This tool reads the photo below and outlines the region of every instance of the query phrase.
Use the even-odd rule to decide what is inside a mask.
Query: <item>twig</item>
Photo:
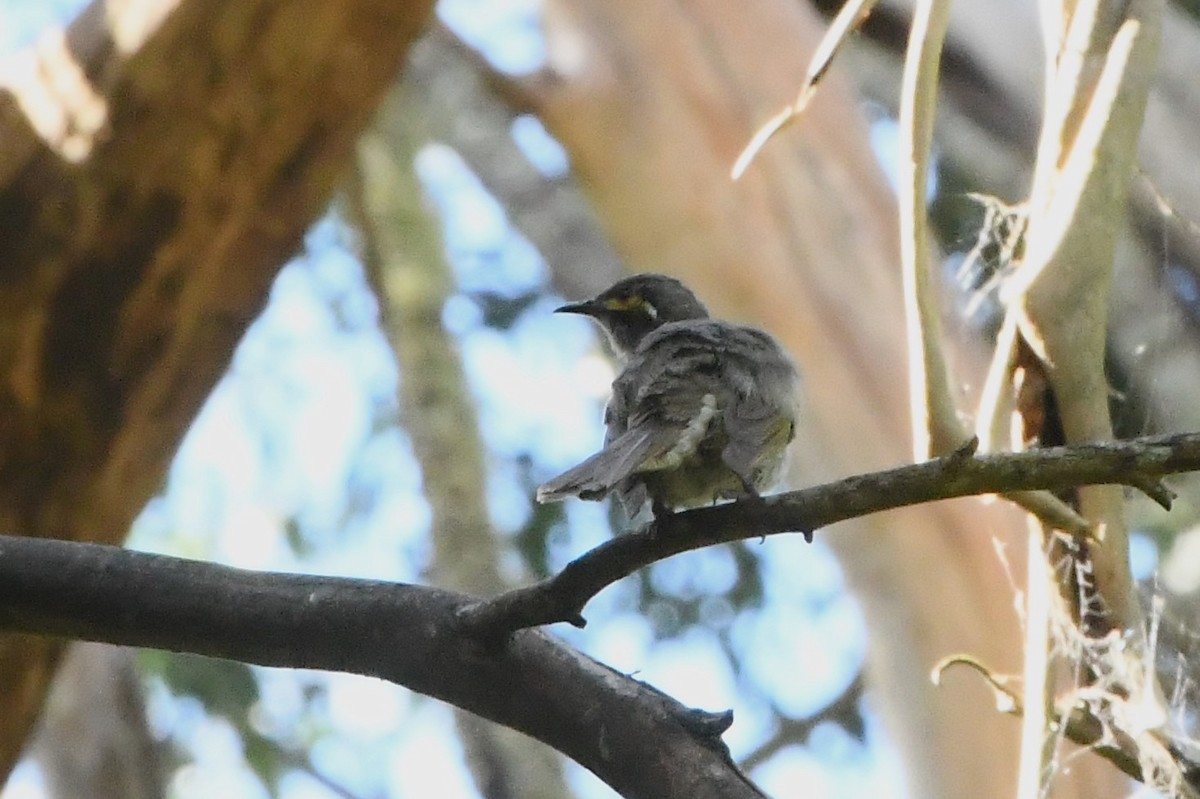
[[[749,772],[768,760],[786,746],[807,743],[810,735],[820,724],[828,723],[848,725],[851,719],[858,719],[858,705],[866,688],[865,676],[860,672],[842,692],[824,707],[812,715],[797,719],[781,716],[778,727],[772,736],[741,759],[739,766],[744,772]]]
[[[769,140],[789,125],[804,111],[836,55],[849,36],[869,15],[877,0],[848,0],[838,12],[814,53],[800,91],[794,101],[782,109],[762,126],[758,130],[737,158],[731,170],[731,178],[736,181],[740,178],[753,160]]]
[[[940,687],[947,671],[956,666],[966,667],[976,672],[988,683],[995,693],[997,710],[1008,715],[1020,715],[1023,711],[1020,698],[1009,686],[1009,678],[997,675],[981,661],[975,657],[967,654],[955,654],[943,658],[931,670],[930,678],[935,687]]]
[[[1090,709],[1087,703],[1077,701],[1069,696],[1058,708],[1047,712],[1047,716],[1060,720],[1061,732],[1066,739],[1093,752],[1114,764],[1118,769],[1136,781],[1145,783],[1146,779],[1139,757],[1139,746],[1128,736],[1114,736],[1112,729]],[[1001,712],[1017,717],[1024,716],[1024,708],[1018,694],[1008,686],[1008,677],[998,676],[982,662],[970,655],[956,654],[945,658],[934,667],[931,676],[935,685],[939,685],[946,671],[955,666],[964,666],[981,676],[996,693],[997,707]],[[1182,782],[1174,787],[1178,796],[1187,799],[1197,799],[1197,792],[1190,786]]]

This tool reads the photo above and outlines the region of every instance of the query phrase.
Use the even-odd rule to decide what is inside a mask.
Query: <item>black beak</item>
[[[600,307],[594,299],[580,302],[567,304],[555,309],[554,313],[568,313],[592,316],[597,316]]]

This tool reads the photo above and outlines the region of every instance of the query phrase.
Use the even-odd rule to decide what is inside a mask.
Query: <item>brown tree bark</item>
[[[361,130],[428,14],[431,2],[268,0],[161,0],[128,7],[95,2],[66,30],[0,77],[0,314],[0,528],[26,535],[117,542],[158,485],[180,438],[222,372],[245,328],[261,309],[276,271],[299,245],[304,229],[324,207]],[[0,644],[0,773],[10,770],[40,705],[62,644],[45,638],[5,636]]]
[[[867,142],[865,124],[836,68],[801,121],[770,144],[739,184],[729,183],[728,169],[757,126],[794,96],[822,26],[811,10],[800,4],[769,0],[735,6],[710,0],[689,4],[618,2],[601,5],[562,0],[551,3],[547,73],[523,86],[529,103],[564,145],[618,250],[636,270],[659,270],[682,275],[722,314],[760,323],[785,339],[805,372],[810,413],[800,437],[803,481],[903,462],[909,455],[904,340],[893,200]],[[964,675],[953,675],[940,691],[930,686],[929,670],[941,656],[968,651],[1004,674],[1018,671],[1021,647],[1011,574],[1023,574],[1020,517],[1015,511],[969,499],[861,521],[833,538],[871,624],[871,672],[911,777],[911,795],[925,797],[1010,796],[1015,780],[1017,723],[996,713],[989,691]],[[1055,795],[1101,795],[1092,780],[1122,784],[1105,765],[1074,764],[1072,782]]]

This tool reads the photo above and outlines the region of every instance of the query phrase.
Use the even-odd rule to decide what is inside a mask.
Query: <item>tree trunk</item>
[[[479,596],[493,596],[513,587],[500,574],[501,548],[486,507],[485,445],[480,435],[476,411],[457,346],[442,323],[442,310],[454,284],[439,227],[428,207],[413,165],[418,150],[428,140],[426,119],[431,115],[409,72],[383,103],[375,125],[360,140],[356,167],[347,189],[353,220],[363,239],[362,258],[382,307],[382,314],[400,369],[400,415],[421,471],[425,497],[432,511],[432,560],[429,570],[431,584]],[[563,759],[551,748],[511,728],[488,722],[468,710],[455,708],[455,721],[467,764],[481,795],[487,798],[557,799],[570,795],[563,773]]]
[[[299,245],[306,226],[324,207],[362,129],[427,15],[431,2],[268,0],[161,0],[128,7],[96,2],[68,28],[6,74],[0,98],[0,304],[5,322],[0,339],[0,525],[8,533],[117,543],[160,482],[182,435],[225,368],[243,332],[262,307],[274,274]],[[0,776],[9,772],[40,706],[62,644],[43,638],[5,636],[0,643]]]
[[[800,4],[767,0],[735,7],[711,0],[690,4],[619,2],[600,5],[562,0],[550,4],[548,73],[527,84],[529,102],[571,154],[572,163],[618,250],[636,270],[659,270],[682,275],[723,315],[752,320],[784,338],[802,366],[810,411],[800,434],[803,482],[900,463],[910,457],[903,322],[894,202],[871,151],[854,96],[834,70],[801,120],[770,143],[739,183],[729,182],[729,167],[757,127],[795,95],[822,26],[811,10]],[[952,674],[940,690],[930,685],[929,670],[944,655],[970,652],[1001,674],[1019,670],[1021,646],[1012,575],[1024,574],[1020,515],[1002,506],[969,499],[846,524],[830,537],[865,608],[871,631],[871,673],[909,773],[911,795],[923,797],[1011,796],[1016,776],[1018,724],[996,712],[991,691],[967,675]],[[1097,796],[1090,766],[1079,761],[1058,795]],[[1108,765],[1098,765],[1099,780],[1113,783]]]

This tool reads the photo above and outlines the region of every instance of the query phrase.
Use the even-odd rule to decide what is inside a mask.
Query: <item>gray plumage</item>
[[[605,413],[607,432],[603,450],[538,488],[538,502],[551,502],[571,496],[595,500],[614,493],[631,516],[650,500],[655,514],[758,493],[776,481],[787,446],[794,436],[797,371],[774,339],[758,329],[707,318],[707,311],[680,282],[658,275],[640,275],[620,282],[593,300],[559,309],[594,316],[606,331],[625,367],[613,383],[613,394]]]

